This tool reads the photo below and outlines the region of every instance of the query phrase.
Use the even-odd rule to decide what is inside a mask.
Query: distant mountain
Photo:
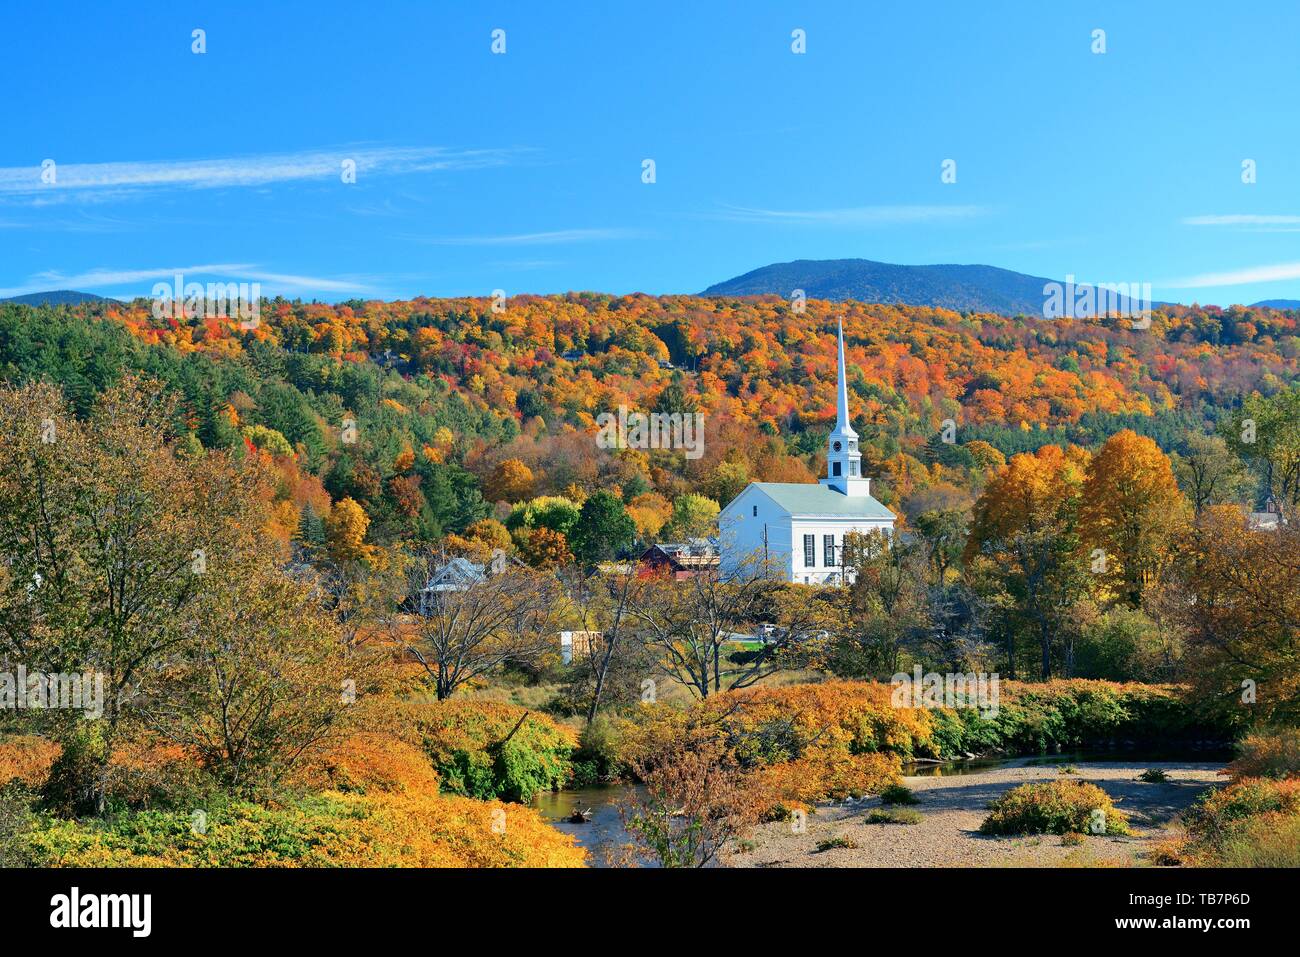
[[[1300,309],[1300,300],[1290,299],[1273,299],[1269,300],[1263,300],[1252,304],[1253,306],[1280,309]]]
[[[112,300],[95,294],[69,290],[57,290],[27,294],[4,299],[0,299],[0,302],[9,302],[28,305],[54,305],[75,304],[87,302],[104,302]]]
[[[776,294],[788,298],[794,289],[802,289],[808,298],[888,303],[948,308],[952,310],[991,312],[1006,315],[1043,313],[1045,284],[1056,281],[986,265],[899,265],[860,259],[805,260],[769,265],[705,289],[703,296]]]

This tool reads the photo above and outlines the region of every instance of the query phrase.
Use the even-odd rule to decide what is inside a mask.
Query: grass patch
[[[856,842],[850,839],[842,837],[837,837],[826,839],[819,842],[816,849],[818,853],[829,851],[835,849],[857,849],[859,846]]]
[[[990,804],[990,814],[981,825],[981,833],[995,835],[1052,833],[1056,834],[1083,833],[1130,834],[1126,818],[1115,808],[1110,798],[1100,787],[1084,782],[1059,780],[1021,785],[1012,789]]]
[[[1183,863],[1202,866],[1248,867],[1300,867],[1300,780],[1292,779],[1280,781],[1264,778],[1247,778],[1207,793],[1184,816],[1189,837],[1176,851]]]
[[[1077,768],[1073,765],[1067,764],[1057,767],[1058,774],[1065,775],[1074,775],[1078,773]]]
[[[1300,868],[1300,817],[1277,813],[1271,813],[1250,819],[1227,835],[1222,841],[1214,862],[1220,866],[1232,868]]]
[[[915,805],[921,803],[911,788],[901,784],[891,784],[883,789],[880,794],[883,803],[890,805]]]
[[[877,809],[868,813],[865,819],[866,824],[887,824],[910,825],[920,824],[921,814],[915,810],[905,809]]]

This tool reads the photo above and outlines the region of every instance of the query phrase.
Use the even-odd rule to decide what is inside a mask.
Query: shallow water
[[[579,845],[589,850],[589,865],[600,867],[608,866],[606,851],[629,843],[631,839],[623,825],[618,809],[619,803],[640,793],[642,788],[633,785],[618,784],[598,787],[556,792],[544,792],[535,796],[532,804],[551,825],[563,833],[573,835]],[[591,820],[583,823],[573,823],[568,820],[575,810],[590,810],[592,814]]]

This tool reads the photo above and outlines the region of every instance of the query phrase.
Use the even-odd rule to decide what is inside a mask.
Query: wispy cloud
[[[489,236],[451,237],[408,237],[433,245],[456,246],[516,246],[549,245],[641,238],[644,234],[636,230],[613,228],[581,228],[542,232]]]
[[[841,226],[845,227],[899,225],[950,221],[977,217],[988,212],[988,208],[974,205],[885,205],[812,210],[779,210],[745,207],[723,204],[722,209],[711,217],[738,222]]]
[[[203,189],[263,186],[296,181],[339,179],[345,161],[355,162],[358,182],[368,175],[387,175],[433,171],[476,169],[504,165],[515,150],[455,150],[439,147],[393,148],[337,148],[339,149],[203,160],[117,162],[86,164],[55,162],[53,183],[43,183],[41,166],[0,167],[0,194],[40,204],[72,200],[113,200],[150,190]]]
[[[85,209],[79,209],[76,216],[56,219],[38,218],[33,221],[0,221],[0,229],[31,229],[39,232],[68,233],[118,233],[138,228],[135,223],[117,218],[88,213]]]
[[[1300,279],[1300,262],[1249,267],[1225,272],[1208,273],[1156,283],[1157,286],[1175,289],[1191,289],[1230,286]]]
[[[1202,226],[1271,226],[1300,225],[1300,215],[1226,214],[1228,215],[1206,215],[1185,217],[1180,222],[1185,225]]]
[[[529,271],[554,268],[564,265],[563,262],[552,260],[542,260],[512,260],[495,262],[488,264],[489,268],[496,270],[509,271]]]
[[[353,293],[365,291],[368,287],[352,278],[328,278],[269,272],[254,264],[222,263],[167,267],[124,269],[99,268],[76,274],[68,274],[57,271],[45,271],[32,275],[20,286],[0,289],[0,298],[59,289],[75,289],[80,291],[119,290],[129,286],[123,293],[128,296],[144,295],[148,292],[141,284],[161,281],[172,282],[179,273],[187,283],[217,277],[236,281],[262,283],[264,295],[285,295],[325,293]]]

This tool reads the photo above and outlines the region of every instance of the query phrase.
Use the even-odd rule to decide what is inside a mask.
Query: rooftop
[[[848,496],[821,484],[801,483],[752,483],[759,489],[792,515],[806,515],[863,518],[875,518],[892,521],[896,517],[891,510],[871,496]]]

